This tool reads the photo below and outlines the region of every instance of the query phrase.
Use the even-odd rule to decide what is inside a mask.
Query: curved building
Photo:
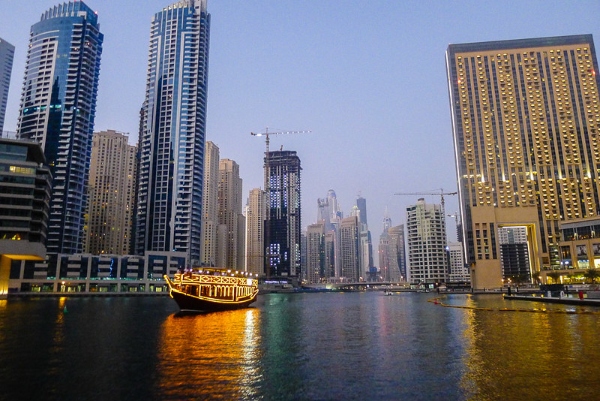
[[[32,26],[30,36],[16,138],[36,141],[42,145],[46,161],[54,178],[53,183],[48,227],[47,250],[49,254],[73,254],[82,252],[84,240],[84,217],[87,200],[87,189],[102,48],[103,34],[99,31],[98,16],[82,1],[60,4],[42,14],[40,21]]]

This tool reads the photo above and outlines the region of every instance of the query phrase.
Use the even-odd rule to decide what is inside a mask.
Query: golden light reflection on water
[[[461,381],[462,388],[475,399],[564,400],[569,398],[571,394],[576,396],[589,395],[590,399],[596,399],[600,386],[600,349],[597,345],[599,324],[597,315],[553,313],[534,313],[476,310],[464,310],[465,329],[462,334],[467,345],[463,361],[466,370]],[[479,298],[476,300],[470,299],[465,302],[469,306],[485,306],[486,301]],[[503,301],[514,303],[519,301]],[[523,308],[522,302],[518,307]]]
[[[189,399],[195,399],[209,395],[214,398],[237,399],[252,399],[254,394],[252,384],[262,379],[259,369],[260,353],[259,341],[260,311],[254,308],[204,314],[172,315],[167,318],[161,328],[157,370],[158,374],[159,389],[164,398],[175,395]]]

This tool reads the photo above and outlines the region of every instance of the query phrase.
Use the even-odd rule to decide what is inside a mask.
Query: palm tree
[[[555,284],[559,284],[559,282],[561,275],[559,272],[554,271],[552,272],[547,274],[548,277],[552,278],[552,283]]]
[[[592,269],[588,269],[584,274],[584,278],[585,277],[587,282],[587,280],[591,281],[592,284],[595,283],[598,278],[600,278],[600,272],[599,270],[595,268],[590,268]]]

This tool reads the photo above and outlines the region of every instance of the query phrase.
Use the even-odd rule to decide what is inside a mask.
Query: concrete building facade
[[[532,273],[561,269],[560,241],[562,224],[597,217],[600,212],[600,109],[598,65],[592,35],[567,36],[449,45],[446,59],[460,204],[467,261],[471,269],[473,288],[499,287],[503,280],[498,229],[507,226],[526,226]]]
[[[446,249],[447,244],[444,212],[440,204],[427,204],[424,199],[419,199],[417,204],[407,208],[407,236],[409,267],[408,278],[411,283],[429,286],[446,282],[448,278],[448,267]]]
[[[28,142],[0,138],[0,299],[6,298],[10,287],[8,281],[13,264],[21,260],[38,261],[46,260],[46,249],[47,223],[49,215],[49,208],[51,185],[51,176],[49,168],[44,165],[45,160],[42,148],[38,143]],[[46,270],[42,270],[41,274],[46,274]]]
[[[217,252],[225,255],[225,259],[220,267],[226,267],[232,269],[239,269],[245,266],[238,266],[239,257],[238,254],[244,255],[244,242],[238,243],[240,229],[243,234],[245,229],[239,226],[240,218],[242,214],[242,180],[239,173],[239,166],[235,161],[228,159],[221,159],[219,163],[218,202],[218,216],[219,224],[225,227],[225,236],[219,237],[217,247],[221,250]]]
[[[212,141],[207,141],[205,151],[204,177],[203,186],[202,228],[201,229],[201,254],[200,263],[207,266],[215,266],[217,250],[217,235],[219,222],[218,203],[219,162],[220,158],[219,148]]]
[[[245,248],[246,262],[246,271],[262,276],[265,276],[265,257],[264,236],[265,214],[265,196],[264,191],[260,188],[253,188],[250,192],[246,208],[246,244]]]
[[[132,253],[132,223],[135,200],[135,190],[137,171],[136,155],[138,147],[128,144],[128,135],[112,130],[96,132],[93,139],[88,194],[87,230],[85,252],[97,255],[102,254],[127,255]]]

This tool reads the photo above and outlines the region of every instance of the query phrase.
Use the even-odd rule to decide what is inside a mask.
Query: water
[[[167,297],[64,298],[14,299],[0,302],[0,400],[175,400],[198,399],[249,400],[532,400],[597,399],[600,391],[600,314],[569,314],[556,312],[568,310],[587,312],[595,309],[504,300],[498,295],[453,295],[445,299],[446,304],[489,308],[493,310],[447,308],[428,302],[434,295],[413,293],[385,296],[380,292],[357,293],[275,294],[261,296],[252,309],[182,316],[173,301]],[[520,308],[528,311],[498,311],[497,308]],[[535,308],[552,310],[542,313],[528,312]]]

